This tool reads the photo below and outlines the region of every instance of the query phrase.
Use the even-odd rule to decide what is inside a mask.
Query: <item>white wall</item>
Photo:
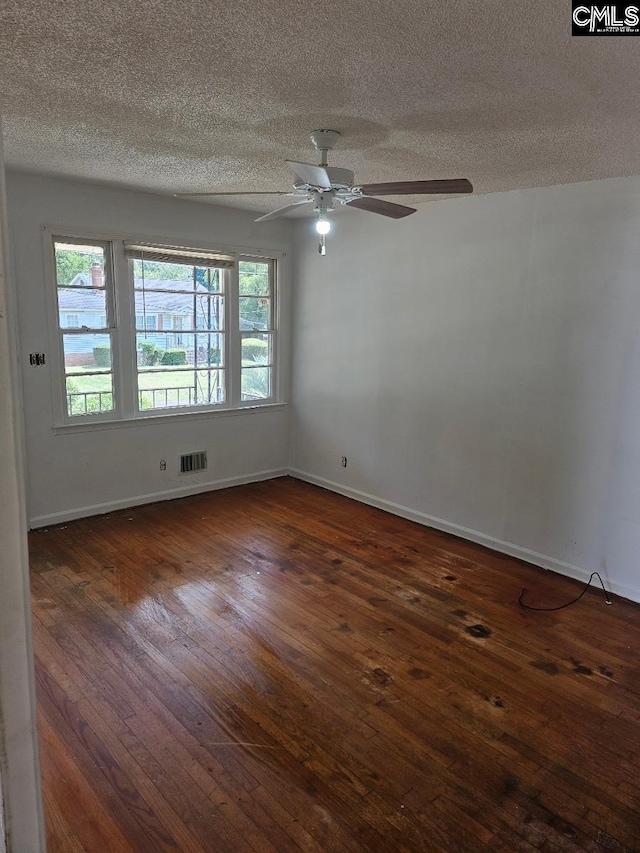
[[[0,852],[7,847],[10,853],[36,853],[44,848],[44,828],[41,807],[35,725],[35,706],[30,633],[26,528],[18,384],[15,367],[15,316],[6,285],[10,266],[7,255],[5,192],[2,152],[2,128],[0,123],[0,512],[0,771],[2,787],[0,794]]]
[[[285,220],[256,225],[251,213],[140,193],[13,173],[8,180],[9,210],[17,285],[20,331],[19,355],[23,379],[28,471],[28,507],[31,526],[40,526],[88,514],[273,475],[287,471],[289,410],[285,406],[231,415],[217,414],[97,430],[81,429],[71,433],[54,432],[50,367],[52,359],[47,329],[45,289],[51,286],[44,274],[42,225],[52,225],[62,229],[87,228],[106,235],[121,234],[140,239],[161,239],[179,244],[250,248],[287,252],[282,264],[281,322],[283,342],[288,340],[289,315],[291,223]],[[180,453],[207,449],[209,470],[186,477],[177,475],[177,460]],[[30,367],[28,353],[39,350],[50,355],[45,367]],[[288,397],[288,346],[282,352],[283,397]],[[167,459],[167,471],[160,471],[160,459]]]
[[[415,215],[399,222],[348,209],[336,216],[326,258],[317,255],[317,242],[308,222],[297,223],[296,295],[294,308],[293,435],[291,466],[300,476],[427,523],[578,577],[599,569],[618,593],[640,599],[640,177],[442,201],[422,206]],[[347,456],[348,468],[340,468],[340,456]]]

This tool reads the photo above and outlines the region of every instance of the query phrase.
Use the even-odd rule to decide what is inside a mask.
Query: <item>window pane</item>
[[[111,339],[109,334],[83,333],[79,334],[67,334],[63,335],[64,360],[65,372],[69,374],[84,373],[89,372],[94,373],[102,371],[106,372],[110,371],[112,362],[111,355]]]
[[[265,400],[273,396],[272,356],[273,300],[273,262],[249,261],[240,261],[239,266],[239,330],[241,334],[241,398],[242,402]]]
[[[157,370],[138,373],[138,388],[139,406],[141,410],[149,410],[214,404],[224,402],[224,370],[215,369],[207,370],[181,369],[183,370]]]
[[[239,291],[240,295],[258,295],[269,296],[271,292],[270,289],[271,283],[270,278],[271,262],[253,262],[241,261],[239,264]]]
[[[104,289],[95,289],[76,287],[58,288],[59,324],[61,328],[76,328],[85,327],[97,329],[105,327],[104,319],[106,315],[106,293]]]
[[[268,330],[271,328],[270,318],[271,310],[271,299],[264,297],[248,297],[240,296],[239,301],[240,331],[253,329]]]
[[[271,397],[271,367],[250,367],[248,368],[243,366],[242,372],[241,389],[241,398],[243,401],[264,399]]]
[[[55,241],[54,245],[55,253],[57,286],[61,287],[68,286],[104,287],[105,256],[104,247]]]
[[[225,280],[223,270],[196,267],[178,263],[135,260],[133,264],[134,276],[135,318],[137,334],[138,404],[141,410],[193,407],[221,403],[225,400],[224,336],[218,332],[224,328],[224,302],[223,291]]]
[[[112,374],[104,373],[93,374],[78,372],[67,376],[66,383],[67,413],[71,416],[87,415],[112,411],[114,407],[113,400]]]
[[[224,335],[205,332],[197,333],[169,330],[163,331],[141,333],[137,335],[137,363],[139,368],[151,368],[160,369],[190,366],[199,368],[204,367],[218,367],[224,363]]]
[[[195,362],[197,367],[201,368],[206,367],[218,366],[224,364],[224,336],[213,334],[200,334],[196,335],[185,335],[185,338],[194,338]]]
[[[201,268],[180,264],[133,260],[135,289],[179,291],[207,293],[222,292],[222,278],[220,269]]]
[[[271,335],[267,334],[251,335],[243,336],[242,341],[242,365],[252,367],[269,364],[271,363]]]
[[[223,328],[224,310],[223,296],[219,294],[214,295],[195,293],[191,294],[159,291],[149,292],[135,291],[135,305],[136,327],[139,330],[154,328],[163,330],[180,328],[184,330],[207,329],[215,330]],[[154,317],[156,326],[149,326],[149,317]]]

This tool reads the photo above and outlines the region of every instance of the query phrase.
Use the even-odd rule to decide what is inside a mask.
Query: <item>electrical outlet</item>
[[[341,459],[341,466],[344,468],[348,467],[347,466],[347,458],[346,456],[342,456]]]
[[[165,471],[167,466],[166,460],[162,459],[161,461],[160,459],[160,469],[161,471]]]

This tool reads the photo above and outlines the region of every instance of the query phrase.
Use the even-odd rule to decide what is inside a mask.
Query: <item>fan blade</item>
[[[218,196],[258,195],[291,195],[291,191],[258,191],[254,192],[250,191],[239,191],[235,192],[192,192],[174,193],[172,197],[195,197]]]
[[[347,203],[347,207],[354,207],[383,215],[396,219],[402,218],[416,212],[416,209],[410,207],[389,202],[375,198],[357,198]]]
[[[364,195],[370,196],[393,195],[469,193],[473,192],[473,187],[467,179],[450,179],[448,180],[406,181],[398,182],[392,182],[362,185],[361,190]]]
[[[314,199],[304,199],[304,200],[296,202],[270,212],[254,220],[256,222],[264,221],[282,216],[291,210],[303,204],[311,203]]]
[[[325,167],[291,161],[286,161],[287,164],[298,177],[307,184],[324,189],[331,189],[331,181]]]

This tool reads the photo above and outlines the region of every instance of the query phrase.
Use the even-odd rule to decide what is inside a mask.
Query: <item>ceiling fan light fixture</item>
[[[315,224],[316,232],[321,235],[325,235],[329,233],[331,229],[331,225],[329,221],[324,214],[321,214]]]

